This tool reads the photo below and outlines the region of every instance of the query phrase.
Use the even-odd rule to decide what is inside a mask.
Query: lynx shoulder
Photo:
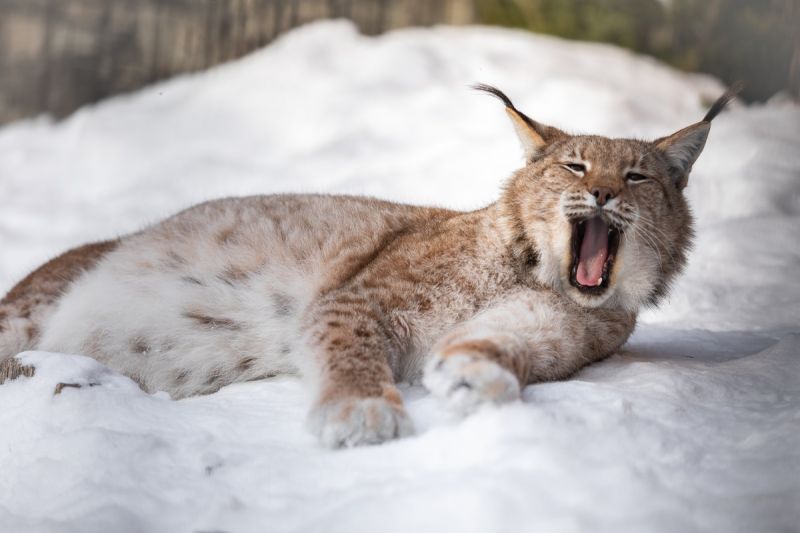
[[[734,94],[726,93],[703,120],[655,142],[569,134],[526,117],[500,90],[483,85],[476,87],[501,99],[522,144],[527,163],[509,179],[499,200],[480,210],[467,212],[403,205],[368,198],[314,195],[285,195],[224,199],[200,204],[135,234],[69,251],[33,272],[0,301],[0,362],[27,348],[86,354],[133,379],[146,391],[166,391],[176,398],[213,392],[230,383],[290,373],[306,377],[315,399],[308,424],[324,444],[332,447],[376,443],[413,432],[396,381],[420,381],[453,408],[467,413],[481,404],[514,401],[525,384],[564,378],[617,350],[632,332],[639,308],[658,303],[684,265],[692,239],[692,219],[683,194],[692,166],[703,149],[712,119]]]

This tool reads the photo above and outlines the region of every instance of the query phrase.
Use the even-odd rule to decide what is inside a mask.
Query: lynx
[[[130,377],[146,391],[166,391],[175,399],[214,392],[231,383],[299,373],[310,382],[315,399],[307,423],[323,444],[332,447],[378,443],[413,432],[396,381],[420,382],[454,409],[467,413],[481,405],[512,402],[525,384],[562,379],[618,350],[633,331],[639,309],[659,303],[684,265],[693,234],[692,219],[683,192],[690,170],[704,147],[711,122],[736,92],[723,94],[701,121],[653,142],[569,134],[526,117],[499,89],[480,84],[476,88],[501,99],[521,142],[527,163],[510,178],[497,202],[472,212],[403,205],[369,198],[316,195],[280,195],[222,199],[197,205],[143,230],[118,239],[78,247],[50,261],[17,284],[0,303],[0,362],[28,349],[85,354]]]

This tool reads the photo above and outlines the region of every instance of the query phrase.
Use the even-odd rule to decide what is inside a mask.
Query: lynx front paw
[[[316,406],[310,414],[308,422],[311,429],[325,446],[333,448],[377,444],[396,438],[413,434],[413,426],[403,407],[399,394],[395,389],[396,398],[376,397],[348,397],[325,401]]]
[[[518,379],[509,371],[498,364],[482,356],[466,353],[456,353],[448,356],[434,355],[426,366],[423,383],[432,393],[446,400],[449,408],[466,414],[473,411],[483,404],[504,404],[520,398],[520,387]]]

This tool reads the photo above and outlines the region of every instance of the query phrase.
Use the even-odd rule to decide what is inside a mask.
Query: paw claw
[[[467,390],[474,388],[469,382],[464,379],[460,379],[458,382],[454,383],[449,392],[450,393],[454,392],[460,388],[469,389]],[[440,370],[442,365],[437,365],[437,370]]]

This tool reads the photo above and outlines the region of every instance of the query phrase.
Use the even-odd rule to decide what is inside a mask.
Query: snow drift
[[[20,360],[37,368],[36,374],[0,385],[0,529],[4,531],[66,532],[543,531],[797,531],[800,518],[800,257],[796,234],[800,219],[800,108],[777,101],[764,105],[733,108],[715,120],[706,148],[686,189],[698,220],[698,239],[688,269],[664,307],[646,312],[636,333],[620,354],[584,370],[571,381],[528,386],[522,403],[483,411],[463,420],[452,417],[420,387],[403,388],[418,436],[378,447],[332,452],[320,449],[303,427],[307,399],[298,380],[287,378],[233,385],[212,395],[179,401],[141,392],[133,382],[82,356],[28,352]],[[466,88],[476,80],[499,86],[527,115],[570,131],[652,139],[699,120],[723,87],[712,78],[685,74],[611,46],[570,42],[506,30],[483,28],[409,29],[374,38],[359,36],[348,22],[307,25],[243,60],[84,109],[61,124],[42,118],[0,128],[0,286],[3,291],[39,263],[73,245],[133,231],[195,202],[218,196],[294,191],[368,194],[394,200],[469,209],[493,201],[504,178],[521,163],[513,132],[499,104]],[[58,383],[82,384],[52,395]]]

